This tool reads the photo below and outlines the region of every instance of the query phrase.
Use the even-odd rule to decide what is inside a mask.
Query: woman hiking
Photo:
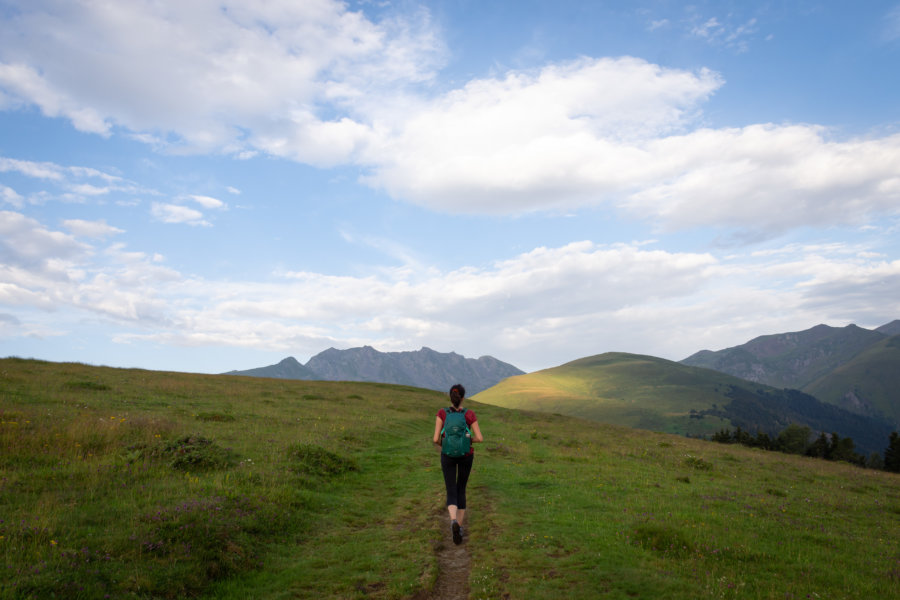
[[[465,388],[460,384],[455,384],[450,388],[449,395],[452,406],[438,411],[436,418],[433,439],[434,444],[441,447],[441,465],[446,488],[446,502],[451,522],[451,530],[454,543],[461,544],[463,537],[462,523],[464,519],[466,506],[466,485],[473,465],[474,449],[471,444],[484,442],[475,412],[460,407],[465,397]]]

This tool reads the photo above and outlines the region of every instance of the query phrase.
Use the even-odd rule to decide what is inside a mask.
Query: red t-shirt
[[[465,409],[465,420],[467,425],[471,428],[472,424],[477,421],[477,417],[474,412],[470,409]],[[437,416],[442,421],[440,422],[445,423],[447,414],[446,409],[443,408],[438,411]],[[468,456],[474,453],[474,444],[472,444],[469,452],[464,456]]]

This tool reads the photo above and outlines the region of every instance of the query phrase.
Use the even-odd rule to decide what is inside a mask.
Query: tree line
[[[735,443],[750,447],[755,447],[771,451],[779,451],[784,453],[802,455],[833,461],[844,461],[864,467],[900,473],[900,434],[895,431],[891,433],[883,456],[876,451],[865,457],[857,453],[851,437],[841,437],[835,432],[828,434],[821,432],[815,437],[810,427],[791,424],[774,437],[760,430],[754,435],[738,427],[733,431],[724,428],[712,436],[712,441],[729,444]]]

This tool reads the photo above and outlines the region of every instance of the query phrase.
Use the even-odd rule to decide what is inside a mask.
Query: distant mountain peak
[[[311,380],[316,379],[313,373],[293,357],[291,356],[283,359],[278,363],[270,366],[240,371],[236,370],[224,373],[228,375],[238,375],[287,379]]]
[[[406,385],[444,391],[456,383],[464,383],[470,396],[495,385],[507,377],[523,374],[522,370],[488,355],[475,359],[467,358],[455,352],[442,353],[424,346],[418,351],[381,352],[368,345],[339,351],[332,347],[310,358],[304,366],[291,356],[274,365],[243,371],[232,371],[226,374],[282,378],[380,382]]]
[[[900,319],[890,322],[875,329],[875,330],[886,335],[891,336],[900,335]]]

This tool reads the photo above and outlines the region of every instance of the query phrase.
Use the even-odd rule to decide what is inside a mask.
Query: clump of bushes
[[[287,452],[290,462],[289,469],[295,473],[314,476],[326,477],[333,476],[350,471],[358,471],[358,464],[351,458],[342,456],[317,445],[311,444],[298,443],[288,447]]]
[[[177,470],[192,472],[205,471],[228,468],[237,464],[237,456],[231,449],[221,447],[211,439],[198,435],[188,435],[148,448],[140,449],[143,456],[153,459],[167,460],[170,467]]]
[[[706,471],[711,470],[713,466],[710,462],[702,458],[689,455],[685,455],[684,462],[686,466],[697,470]]]

